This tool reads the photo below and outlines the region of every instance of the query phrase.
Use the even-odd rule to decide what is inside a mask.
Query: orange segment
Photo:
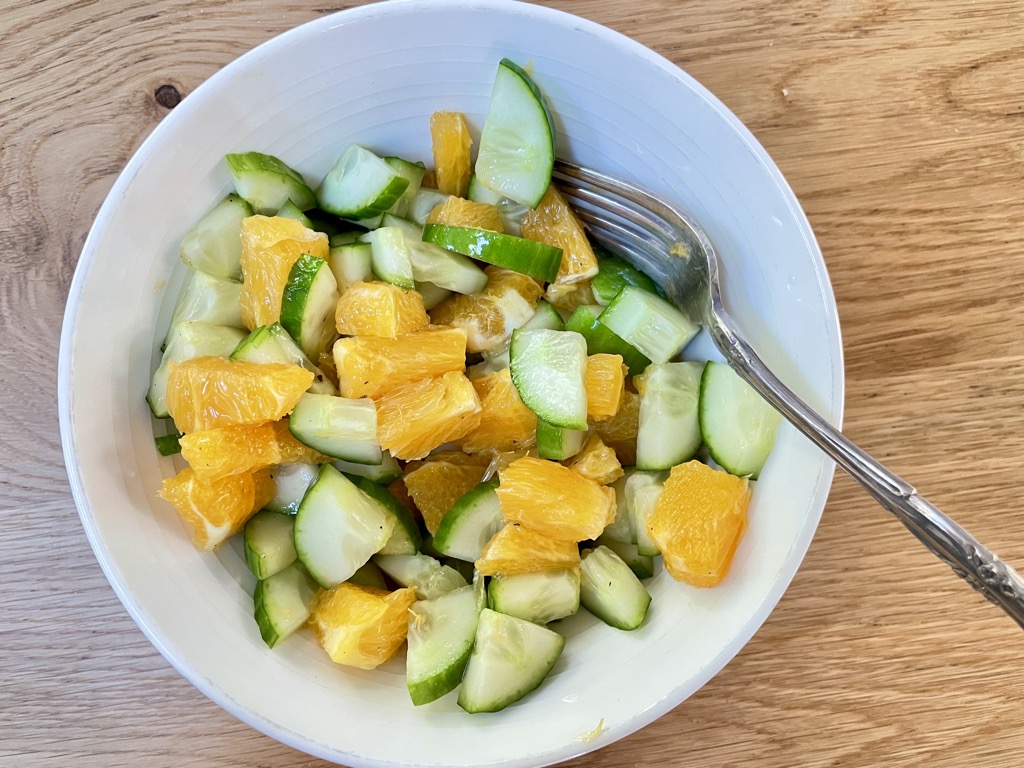
[[[422,458],[432,450],[446,443],[457,441],[476,428],[480,419],[480,403],[473,385],[463,373],[456,371],[437,377],[402,385],[391,390],[377,401],[378,439],[381,447],[390,451],[395,458],[406,460]]]
[[[598,435],[592,434],[588,439],[582,450],[567,465],[571,469],[586,478],[603,485],[608,485],[614,482],[625,474],[613,448],[607,447]]]
[[[458,499],[480,482],[488,464],[487,457],[476,458],[457,451],[450,451],[433,455],[421,464],[405,474],[404,481],[409,494],[422,515],[426,527],[431,535],[435,534],[443,516],[447,513]]]
[[[580,306],[596,304],[596,300],[593,293],[590,280],[573,283],[552,283],[548,285],[544,295],[545,299],[566,319]]]
[[[640,399],[637,394],[626,390],[622,396],[622,401],[618,411],[612,418],[602,421],[598,421],[593,425],[595,433],[600,436],[603,441],[614,450],[623,466],[629,466],[636,463],[636,442],[639,424],[639,411]]]
[[[241,294],[241,313],[243,322],[250,330],[279,321],[283,291],[294,263],[304,253],[326,259],[329,251],[328,239],[325,234],[306,229],[299,221],[282,217],[270,217],[257,215],[243,219],[241,234],[241,264],[243,275]]]
[[[439,111],[432,114],[430,121],[430,128],[437,187],[442,192],[459,197],[465,197],[472,171],[471,158],[472,141],[464,115],[458,112]]]
[[[334,345],[334,356],[341,396],[356,398],[367,396],[375,398],[399,386],[451,372],[465,370],[466,335],[463,330],[451,328],[430,328],[416,333],[403,335],[393,339],[364,336],[339,339]]]
[[[598,421],[611,418],[619,411],[625,389],[625,379],[627,370],[621,355],[603,354],[589,355],[584,380],[587,398],[588,417]]]
[[[736,547],[746,525],[746,513],[751,493],[748,481],[714,469],[697,461],[692,461],[674,467],[647,521],[648,532],[663,554],[666,568],[675,579],[697,586],[707,587],[719,584],[728,571]]]
[[[526,238],[562,248],[563,257],[555,283],[573,283],[589,279],[598,273],[597,259],[579,221],[555,186],[551,185],[536,209],[527,212],[521,222],[522,235]]]
[[[503,233],[504,231],[498,208],[494,205],[469,201],[458,197],[449,197],[445,202],[435,208],[428,217],[427,223],[482,229]]]
[[[555,540],[535,531],[511,523],[505,525],[489,540],[475,566],[481,575],[508,575],[560,570],[580,565],[579,549],[575,542]]]
[[[241,529],[252,514],[270,500],[274,494],[274,484],[265,473],[246,472],[214,480],[203,479],[191,467],[183,469],[176,477],[164,479],[158,496],[173,505],[180,516],[192,529],[192,541],[196,546],[206,550],[211,550]]]
[[[335,459],[319,452],[299,442],[290,432],[288,419],[272,423],[275,438],[280,455],[279,463],[283,464],[296,463],[313,463],[318,464],[329,463]]]
[[[275,363],[255,363],[216,357],[201,357],[169,366],[166,401],[168,409],[179,431],[187,433],[240,424],[254,424],[278,420],[290,412],[314,379],[314,374],[299,366]]]
[[[270,423],[255,425],[238,425],[199,431],[184,435],[180,440],[181,454],[195,472],[205,480],[212,481],[264,468],[283,462],[274,427]]]
[[[515,461],[499,473],[500,483],[496,491],[504,518],[512,523],[517,523],[552,539],[575,542],[597,538],[615,516],[615,492],[556,462],[527,456]]]
[[[496,452],[513,451],[532,446],[536,439],[537,417],[522,401],[512,381],[509,369],[505,368],[497,372],[471,380],[481,402],[480,424],[461,443],[463,450],[470,453],[489,451]]]
[[[472,352],[483,352],[497,349],[507,342],[513,330],[525,324],[533,315],[542,290],[536,280],[520,273],[494,266],[488,266],[484,270],[488,277],[488,284],[482,291],[471,295],[454,294],[429,312],[435,324],[452,326],[464,329],[467,334],[467,351]]]
[[[334,662],[367,670],[375,668],[392,657],[405,641],[408,629],[408,609],[416,599],[414,588],[401,589],[391,592],[373,587],[361,586],[344,582],[328,591],[320,590],[312,602],[309,623],[317,639]]]
[[[425,329],[429,323],[422,297],[417,291],[404,289],[386,282],[357,282],[350,285],[341,296],[336,308],[336,327],[340,334],[350,336],[377,336],[391,338]]]

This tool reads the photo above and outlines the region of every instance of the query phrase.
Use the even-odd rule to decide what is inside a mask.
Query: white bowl
[[[723,262],[727,302],[751,339],[778,373],[835,423],[842,419],[843,371],[836,309],[826,271],[805,216],[775,165],[742,124],[705,89],[661,56],[599,25],[539,6],[484,0],[437,0],[369,5],[323,18],[263,44],[213,76],[165,118],[128,163],[98,214],[75,274],[62,331],[59,402],[65,457],[81,519],[100,564],[125,607],[161,653],[202,692],[248,724],[307,753],[355,766],[530,766],[556,762],[606,745],[656,719],[701,687],[739,651],[771,611],[792,578],[810,542],[828,493],[834,467],[791,429],[784,427],[754,496],[749,526],[726,581],[706,591],[675,583],[663,573],[652,582],[653,606],[642,629],[623,633],[583,616],[567,623],[568,644],[553,674],[538,691],[500,714],[469,716],[456,707],[453,694],[430,706],[413,708],[406,693],[401,659],[369,673],[333,665],[306,633],[271,651],[263,645],[252,617],[252,580],[234,546],[211,555],[194,550],[172,508],[154,499],[161,480],[174,469],[153,450],[153,426],[143,398],[184,270],[177,257],[177,241],[200,215],[231,188],[222,157],[226,152],[255,149],[275,154],[317,181],[349,141],[429,162],[428,114],[437,109],[462,110],[479,130],[497,61],[503,56],[532,65],[556,118],[560,155],[637,181],[694,214],[714,239]]]

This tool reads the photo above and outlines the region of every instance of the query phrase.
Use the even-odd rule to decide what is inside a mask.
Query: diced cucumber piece
[[[420,293],[424,304],[424,308],[429,311],[451,296],[452,291],[429,282],[415,282],[415,290]]]
[[[335,309],[340,298],[336,280],[326,260],[304,253],[293,265],[283,292],[280,323],[307,356],[318,357],[337,335],[334,324]]]
[[[557,275],[562,257],[562,249],[542,243],[515,236],[482,229],[436,224],[428,224],[424,227],[423,240],[460,254],[527,275],[546,282],[553,281]]]
[[[154,437],[154,442],[157,450],[160,455],[165,457],[180,454],[181,450],[180,442],[181,433],[175,433],[166,435]]]
[[[320,208],[339,217],[355,221],[367,219],[382,214],[392,207],[409,186],[410,181],[385,161],[363,147],[354,144],[347,147],[324,179],[317,191],[316,197]]]
[[[660,551],[647,530],[647,521],[661,493],[666,474],[661,472],[634,471],[626,480],[625,489],[626,508],[630,517],[631,528],[640,555],[653,557],[659,555]]]
[[[467,257],[432,244],[422,240],[423,228],[409,220],[387,213],[382,220],[382,225],[401,229],[405,235],[410,252],[414,280],[418,282],[428,282],[451,291],[466,294],[474,293],[483,290],[489,280],[483,270]]]
[[[372,559],[381,570],[403,587],[413,587],[416,591],[417,598],[421,600],[430,600],[466,585],[466,580],[458,571],[425,554],[399,555],[390,555],[378,554]]]
[[[347,581],[349,583],[381,589],[389,589],[383,573],[371,560],[359,568]]]
[[[326,395],[319,395],[307,392],[302,395],[292,412],[289,421],[289,428],[293,436],[305,445],[331,457],[351,462],[378,465],[382,462],[382,453],[377,438],[377,417],[375,403],[367,397],[357,399]]]
[[[345,474],[366,478],[378,484],[389,484],[403,475],[402,469],[388,451],[383,450],[381,463],[377,465],[363,464],[340,460],[332,462],[334,467]]]
[[[297,557],[293,541],[293,532],[294,516],[271,511],[263,510],[255,514],[245,525],[243,536],[244,556],[247,565],[257,579],[265,579],[281,571],[296,561]]]
[[[411,513],[387,488],[364,477],[352,478],[358,488],[384,508],[387,513],[395,519],[394,531],[378,554],[383,555],[415,555],[422,544],[422,536],[416,522]]]
[[[269,470],[270,477],[274,480],[276,490],[274,498],[266,504],[265,509],[275,512],[293,515],[297,512],[303,498],[309,488],[315,481],[319,471],[319,465],[310,463],[279,464]]]
[[[544,97],[530,76],[520,67],[508,59],[502,59],[496,75],[481,135],[479,151],[475,169],[483,184],[509,198],[534,208],[539,204],[551,182],[554,159],[554,128]]]
[[[362,236],[361,240],[371,245],[371,263],[373,274],[380,279],[403,288],[414,289],[414,282],[411,245],[403,230],[397,227],[382,227]]]
[[[471,367],[471,377],[487,375],[510,367],[510,353],[509,349],[511,338],[503,345],[495,350],[483,352],[484,361]],[[559,315],[552,305],[543,300],[539,300],[533,315],[521,327],[525,330],[545,329],[554,330],[564,330],[564,325]]]
[[[469,180],[467,190],[467,199],[474,202],[497,206],[503,200],[507,198],[501,193],[493,190],[483,184],[476,174],[472,174]]]
[[[582,552],[580,600],[584,607],[607,624],[626,631],[633,631],[642,624],[652,597],[627,564],[612,550],[603,545]]]
[[[565,326],[560,316],[555,308],[549,303],[543,299],[538,301],[533,317],[522,327],[527,330],[541,329],[556,330],[565,330]]]
[[[241,284],[230,280],[195,271],[191,271],[184,289],[178,301],[169,326],[172,329],[184,322],[196,322],[236,328],[244,328],[241,316],[240,302]]]
[[[433,538],[433,547],[441,554],[469,562],[475,562],[482,554],[484,546],[504,524],[497,495],[498,477],[474,487],[460,498],[443,517]]]
[[[366,230],[361,228],[356,230],[345,231],[333,234],[329,236],[329,247],[332,248],[342,245],[355,243],[361,235],[365,234]]]
[[[691,321],[669,302],[654,294],[637,287],[626,285],[599,316],[599,322],[656,363],[665,363],[680,352],[699,331],[699,326]]]
[[[485,608],[480,614],[473,651],[464,675],[458,701],[459,706],[471,713],[498,711],[521,699],[540,685],[557,661],[566,643],[563,636],[543,626]]]
[[[579,333],[586,339],[588,355],[607,353],[620,355],[627,366],[629,375],[634,376],[642,373],[652,361],[645,355],[622,339],[597,320],[603,310],[600,306],[584,305],[577,308],[565,323],[565,329]]]
[[[467,585],[430,600],[419,600],[410,607],[407,658],[407,685],[413,704],[419,706],[435,700],[455,689],[461,681],[472,651],[482,605],[481,592],[477,585]]]
[[[526,214],[532,209],[528,206],[516,202],[508,199],[506,199],[497,205],[500,219],[506,234],[517,236],[521,236],[521,223]]]
[[[561,461],[576,455],[581,451],[588,431],[559,427],[551,424],[539,418],[536,433],[536,447],[540,458]]]
[[[313,373],[315,378],[308,391],[315,394],[336,395],[337,389],[320,368],[313,364],[278,322],[268,326],[261,326],[253,330],[236,348],[230,355],[231,359],[262,363],[282,363],[301,366]]]
[[[408,181],[408,186],[391,207],[390,212],[399,216],[405,216],[412,202],[419,190],[426,171],[425,165],[421,162],[413,162],[392,156],[383,158],[385,162],[396,172]]]
[[[578,333],[542,329],[530,330],[517,329],[513,331],[510,349],[510,366],[512,379],[524,403],[543,420],[555,426],[581,430],[587,429],[587,401],[584,379],[587,362],[587,351],[585,339]]]
[[[241,250],[241,228],[243,219],[253,215],[252,207],[238,195],[229,195],[203,216],[183,238],[180,245],[180,257],[189,268],[211,275],[239,282],[242,277],[240,262]]]
[[[343,293],[348,286],[356,282],[368,282],[374,280],[374,275],[372,267],[372,247],[370,243],[360,242],[353,242],[330,247],[328,261],[330,268],[336,279],[339,293]]]
[[[612,485],[616,498],[616,514],[614,520],[603,530],[602,537],[626,543],[635,544],[635,536],[633,532],[626,503],[625,486],[628,479],[635,470],[627,467],[623,476],[617,479]]]
[[[257,152],[226,154],[225,160],[233,177],[237,194],[246,200],[257,214],[273,215],[290,200],[302,211],[316,207],[316,199],[302,176],[276,157]]]
[[[256,584],[254,595],[254,616],[262,637],[266,644],[272,648],[279,642],[289,636],[306,623],[310,615],[310,604],[316,592],[316,585],[300,562],[294,562],[283,570]]]
[[[420,226],[425,226],[430,215],[436,207],[445,203],[451,195],[440,192],[439,190],[421,187],[413,197],[405,216]]]
[[[700,388],[700,430],[713,460],[731,474],[757,479],[773,447],[781,416],[726,364],[709,361],[704,367]]]
[[[474,562],[466,561],[451,557],[443,557],[441,560],[442,564],[450,567],[460,573],[467,582],[472,582],[477,576]],[[481,582],[484,580],[484,577],[478,577]]]
[[[639,580],[654,577],[654,560],[652,556],[639,555],[637,544],[620,541],[603,535],[597,539],[596,544],[604,546],[613,551],[633,572]]]
[[[493,610],[539,624],[545,624],[575,614],[580,604],[581,571],[577,566],[569,569],[555,571],[497,576],[491,579],[488,588],[488,605]]]
[[[323,587],[330,588],[348,579],[387,543],[394,530],[395,520],[383,510],[379,504],[367,496],[332,466],[327,464],[320,468],[317,479],[305,495],[295,518],[294,543],[299,558],[314,579]]]
[[[290,199],[277,211],[276,216],[295,220],[299,222],[308,229],[314,229],[313,221],[296,205]]]
[[[237,328],[212,325],[196,322],[184,322],[172,327],[160,365],[155,372],[146,399],[152,413],[156,418],[169,418],[166,403],[168,368],[171,363],[180,362],[204,356],[228,356],[245,336],[244,332]]]
[[[622,259],[613,256],[599,257],[598,268],[598,274],[592,278],[591,287],[597,303],[607,307],[623,288],[627,286],[635,286],[656,295],[658,291],[656,283],[644,273]]]
[[[636,466],[643,470],[667,470],[694,457],[701,446],[702,440],[698,415],[701,377],[704,365],[698,362],[671,362],[651,365],[643,375],[644,387],[640,402],[636,457]]]

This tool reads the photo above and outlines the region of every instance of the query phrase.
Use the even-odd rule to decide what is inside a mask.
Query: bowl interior
[[[661,574],[649,585],[654,599],[647,623],[633,634],[613,630],[582,614],[562,624],[570,639],[554,673],[536,693],[498,715],[467,716],[450,696],[428,707],[411,707],[400,659],[371,674],[333,665],[304,633],[270,651],[262,643],[252,617],[252,579],[234,545],[211,555],[194,550],[172,508],[154,499],[159,483],[176,468],[153,451],[153,424],[143,398],[184,273],[176,243],[197,218],[231,188],[222,155],[256,148],[279,156],[317,182],[349,142],[430,163],[428,116],[438,108],[463,111],[476,131],[481,126],[497,61],[504,56],[531,65],[556,117],[560,155],[639,182],[690,211],[708,230],[723,261],[727,303],[748,336],[782,378],[837,423],[841,417],[843,383],[839,329],[828,277],[805,217],[775,166],[743,126],[701,86],[653,52],[598,25],[555,11],[514,2],[438,1],[373,4],[318,20],[263,45],[214,76],[170,114],[134,156],[111,192],[86,243],[69,300],[62,340],[60,406],[67,466],[85,529],[107,576],[133,618],[169,661],[207,695],[252,726],[310,753],[352,765],[480,766],[545,764],[602,746],[651,721],[700,687],[742,647],[777,602],[802,559],[824,505],[833,466],[786,426],[755,492],[750,525],[725,584],[710,590],[692,589]]]

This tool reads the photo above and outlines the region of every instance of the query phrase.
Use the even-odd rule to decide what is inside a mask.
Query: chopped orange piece
[[[378,440],[382,448],[387,449],[397,459],[410,460],[424,457],[432,450],[446,443],[457,441],[476,428],[480,419],[480,402],[475,390],[467,377],[462,372],[454,371],[438,377],[405,384],[390,390],[377,401]]]
[[[272,423],[278,448],[280,452],[280,459],[278,463],[284,464],[297,463],[313,463],[318,464],[329,463],[335,459],[306,446],[295,438],[290,432],[288,419]]]
[[[339,339],[334,345],[334,357],[339,380],[339,390],[343,397],[357,398],[366,396],[376,398],[399,386],[451,372],[465,370],[466,332],[453,328],[429,328],[416,333],[403,335],[393,339],[364,336]]]
[[[400,477],[387,486],[392,495],[410,511],[416,519],[421,519],[422,515],[413,501],[404,482],[404,478]]]
[[[435,207],[428,217],[427,223],[482,229],[503,233],[504,231],[498,208],[494,205],[483,203],[474,202],[453,196],[448,198],[445,202]]]
[[[417,291],[404,289],[386,282],[357,282],[347,286],[336,307],[336,326],[339,333],[350,336],[377,336],[391,338],[425,329],[429,323],[422,297]]]
[[[408,609],[416,599],[415,589],[411,587],[390,592],[382,589],[343,582],[330,590],[318,592],[312,603],[309,623],[317,639],[334,662],[367,670],[376,668],[394,655],[406,639],[408,628]]]
[[[434,170],[428,170],[424,175],[421,182],[421,188],[433,189],[436,190],[438,189],[436,173]]]
[[[575,542],[556,540],[517,524],[510,523],[505,525],[488,541],[475,565],[481,575],[508,575],[562,570],[580,565],[579,549]]]
[[[666,568],[675,579],[697,586],[707,587],[719,584],[727,573],[738,542],[746,526],[746,514],[751,492],[748,481],[714,469],[697,461],[674,466],[647,522],[648,533],[663,554]]]
[[[598,273],[598,262],[581,224],[555,185],[551,184],[537,208],[526,213],[521,222],[522,237],[563,248],[563,257],[555,283],[574,283],[590,279]]]
[[[454,294],[429,312],[434,323],[462,328],[467,332],[467,351],[472,352],[487,352],[498,348],[508,341],[514,329],[520,327],[533,316],[542,290],[536,280],[520,273],[494,266],[489,266],[484,269],[488,277],[488,283],[482,291],[470,295]]]
[[[257,215],[243,219],[241,234],[242,249],[241,258],[243,281],[241,292],[241,314],[243,322],[250,330],[280,321],[283,292],[292,267],[301,255],[308,254],[326,259],[329,252],[327,235],[306,228],[298,221],[283,217],[270,217]]]
[[[240,424],[254,424],[278,420],[289,413],[313,381],[314,374],[299,366],[276,363],[255,363],[218,357],[201,357],[169,366],[166,400],[168,409],[179,431],[187,433]]]
[[[315,361],[316,366],[321,370],[329,381],[337,388],[338,378],[332,349],[328,349],[320,353],[317,361]]]
[[[625,389],[625,379],[627,370],[621,355],[601,354],[589,355],[584,380],[587,398],[588,417],[598,421],[611,418],[619,411]]]
[[[472,172],[471,155],[472,140],[464,115],[458,112],[439,111],[432,114],[430,121],[430,128],[437,186],[441,192],[459,197],[465,197]]]
[[[590,280],[573,283],[549,283],[543,297],[559,312],[563,319],[567,319],[579,306],[596,304],[596,300],[593,293]]]
[[[268,467],[282,462],[282,454],[276,438],[276,432],[272,424],[265,423],[257,425],[237,425],[199,431],[184,435],[180,440],[182,458],[207,482]]]
[[[622,466],[630,466],[636,464],[636,443],[639,424],[639,411],[640,399],[637,394],[626,389],[622,397],[622,402],[618,411],[612,418],[602,421],[598,421],[593,425],[595,433],[599,435],[605,443],[615,451]]]
[[[496,491],[504,518],[512,523],[518,523],[551,539],[576,542],[597,538],[615,516],[615,496],[613,491],[556,462],[528,456],[513,462],[499,474],[500,484]]]
[[[206,550],[212,550],[232,535],[240,531],[252,514],[267,503],[274,496],[274,483],[265,472],[245,472],[214,480],[202,478],[190,467],[186,467],[176,477],[164,479],[157,495],[173,505],[181,517],[192,529],[192,541],[196,546]]]
[[[597,434],[592,434],[588,439],[581,452],[571,459],[567,464],[569,468],[583,476],[602,485],[609,485],[624,475],[621,465],[613,449],[605,445]]]
[[[481,402],[481,417],[479,426],[462,441],[462,448],[469,453],[488,451],[500,452],[513,451],[532,446],[536,439],[537,415],[522,402],[518,391],[512,381],[509,369],[505,368],[500,371],[471,380]]]
[[[488,464],[487,457],[472,457],[457,451],[448,451],[433,455],[414,468],[408,467],[404,479],[407,490],[422,515],[426,527],[432,536],[436,533],[442,518],[461,497],[480,482]]]

